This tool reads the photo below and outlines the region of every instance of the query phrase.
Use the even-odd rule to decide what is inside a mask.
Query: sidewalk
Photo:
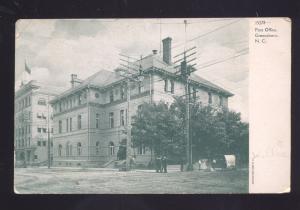
[[[75,167],[50,167],[50,170],[53,171],[116,171],[116,172],[120,170],[116,168],[93,168]],[[180,172],[180,165],[169,165],[167,168],[167,172],[169,173]],[[156,170],[154,169],[133,169],[130,171],[135,172],[133,171],[138,172],[152,173],[156,173]],[[48,170],[48,167],[46,166],[43,166],[39,167],[29,167],[25,169],[34,170]]]

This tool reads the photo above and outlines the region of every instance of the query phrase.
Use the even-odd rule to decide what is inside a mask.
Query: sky
[[[137,58],[151,54],[153,50],[161,51],[162,47],[161,40],[167,37],[172,37],[172,57],[186,49],[196,46],[197,68],[196,74],[232,92],[234,96],[229,98],[229,108],[241,113],[242,121],[248,121],[248,88],[249,74],[247,49],[249,32],[247,19],[227,18],[211,19],[207,18],[187,19],[186,28],[183,19],[74,19],[70,20],[64,19],[57,20],[53,19],[35,20],[19,20],[16,25],[15,76],[15,89],[19,88],[21,81],[28,81],[32,79],[66,89],[70,87],[70,74],[77,74],[79,79],[84,79],[102,69],[111,71],[120,65],[120,53]],[[30,75],[25,72],[25,61],[32,71]]]

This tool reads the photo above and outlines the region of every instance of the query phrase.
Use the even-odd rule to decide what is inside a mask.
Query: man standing
[[[184,158],[181,158],[180,161],[180,171],[183,172],[184,170],[184,165],[185,161]]]
[[[163,156],[162,160],[162,164],[163,172],[166,173],[167,173],[167,160],[166,156]]]
[[[157,174],[159,172],[161,172],[161,166],[162,168],[161,163],[161,159],[158,155],[155,160],[155,165]]]

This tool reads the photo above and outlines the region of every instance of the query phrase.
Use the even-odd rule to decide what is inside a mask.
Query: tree
[[[192,141],[193,155],[193,160],[197,160],[201,158],[211,158],[219,155],[236,154],[243,162],[248,163],[248,155],[249,127],[248,123],[242,122],[240,114],[236,112],[225,109],[217,109],[210,106],[204,106],[200,103],[194,103],[190,105],[190,137]],[[132,129],[133,141],[135,146],[143,144],[148,147],[157,155],[168,153],[168,156],[178,160],[186,156],[186,142],[184,133],[185,127],[185,116],[186,102],[181,98],[175,98],[175,101],[170,106],[164,102],[149,104],[145,103],[133,119],[134,121]]]
[[[172,153],[177,154],[181,153],[182,146],[179,142],[183,140],[182,135],[183,137],[181,126],[182,123],[178,117],[171,112],[170,107],[166,104],[162,102],[157,104],[153,103],[151,104],[145,103],[142,105],[142,109],[138,110],[138,114],[133,117],[132,130],[132,137],[133,143],[135,147],[143,144],[151,149],[154,153],[154,155],[159,155],[166,154],[171,155]]]

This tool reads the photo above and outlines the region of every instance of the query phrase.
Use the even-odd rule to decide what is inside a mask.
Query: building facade
[[[52,134],[52,108],[49,104],[49,101],[55,97],[59,92],[52,87],[33,80],[22,86],[15,93],[15,139],[14,141],[16,166],[32,165],[37,164],[37,165],[46,164],[48,157],[48,130],[50,133],[50,138]]]
[[[78,79],[76,75],[71,75],[71,88],[54,98],[51,102],[53,109],[53,164],[56,166],[76,166],[99,167],[105,167],[109,165],[119,158],[118,153],[126,147],[127,106],[127,79],[123,77],[121,69],[117,69],[113,72],[104,70],[98,72],[85,80]],[[141,82],[132,82],[130,85],[130,117],[134,116],[143,103],[147,102],[149,103],[163,101],[171,104],[174,100],[174,96],[181,96],[185,94],[185,87],[184,82],[174,73],[178,71],[171,60],[171,38],[167,38],[163,40],[163,59],[155,51],[150,55],[138,61],[133,65],[142,67],[144,77]],[[233,94],[194,74],[191,74],[189,83],[192,99],[202,103],[204,105],[209,105],[217,107],[228,107],[228,98]],[[133,148],[133,152],[136,158],[136,163],[147,164],[151,159],[151,153],[149,148],[142,146],[138,148]]]

